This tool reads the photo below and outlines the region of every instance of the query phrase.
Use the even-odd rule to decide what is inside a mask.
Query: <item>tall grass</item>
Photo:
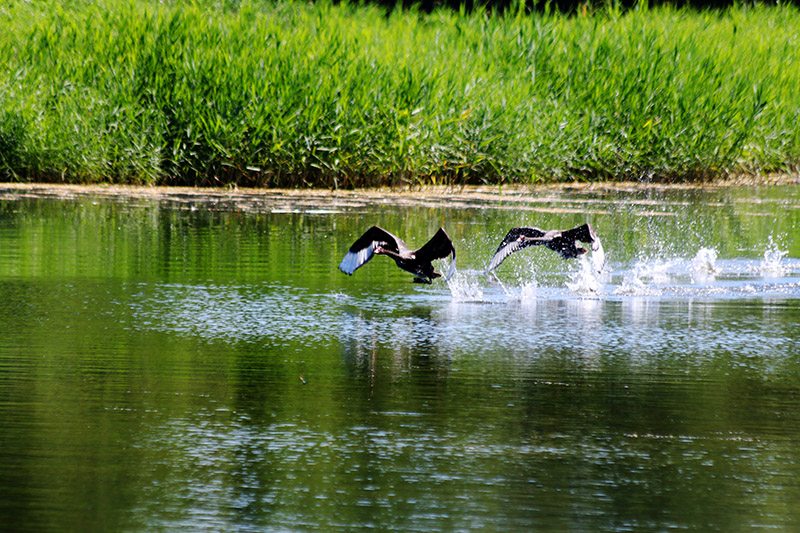
[[[800,11],[793,6],[737,7],[720,12],[643,8],[622,13],[612,9],[575,17],[547,14],[492,16],[482,13],[391,11],[365,6],[256,1],[237,3],[123,0],[66,3],[12,0],[0,8],[0,180],[214,185],[351,187],[413,183],[488,183],[610,179],[693,180],[728,174],[796,170],[800,157]]]

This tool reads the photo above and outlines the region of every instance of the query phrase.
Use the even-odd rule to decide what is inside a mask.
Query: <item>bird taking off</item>
[[[435,272],[432,261],[450,256],[450,264],[448,273],[445,279],[449,280],[455,272],[456,256],[455,249],[451,240],[444,229],[440,228],[434,236],[422,247],[413,251],[408,248],[402,239],[377,226],[373,226],[366,231],[351,247],[340,263],[339,269],[350,276],[359,268],[368,262],[375,255],[385,255],[393,259],[398,267],[414,275],[414,282],[431,284],[432,280],[442,276]]]
[[[589,223],[567,230],[554,230],[546,231],[532,227],[524,227],[512,228],[506,235],[500,244],[486,269],[487,274],[494,270],[511,254],[530,246],[538,246],[542,245],[561,254],[566,259],[574,258],[587,253],[587,249],[578,245],[579,241],[583,243],[591,244],[592,256],[592,264],[597,272],[601,272],[605,264],[605,257],[602,245],[593,227]]]

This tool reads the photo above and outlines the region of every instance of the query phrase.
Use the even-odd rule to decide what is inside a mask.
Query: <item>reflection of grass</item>
[[[60,5],[37,1],[13,1],[0,11],[0,147],[8,146],[0,160],[0,179],[139,182],[148,183],[342,187],[425,182],[443,183],[604,179],[695,179],[733,172],[788,170],[800,160],[800,68],[797,58],[800,13],[793,7],[740,7],[713,14],[668,8],[572,17],[549,15],[492,17],[439,11],[431,15],[382,11],[365,7],[256,2],[231,5],[205,1],[155,3],[119,0]]]

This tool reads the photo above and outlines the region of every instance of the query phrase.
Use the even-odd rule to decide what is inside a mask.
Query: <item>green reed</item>
[[[800,11],[792,6],[738,7],[719,12],[644,8],[621,13],[613,8],[577,16],[438,12],[432,14],[330,3],[173,1],[105,0],[66,3],[11,0],[0,12],[0,180],[214,185],[348,187],[426,183],[492,183],[611,179],[696,180],[731,174],[797,170],[800,153]]]

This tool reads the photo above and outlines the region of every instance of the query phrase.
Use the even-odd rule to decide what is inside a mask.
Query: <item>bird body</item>
[[[339,269],[350,276],[359,268],[368,262],[375,255],[385,255],[393,259],[398,267],[414,275],[414,282],[431,284],[433,279],[441,277],[434,269],[432,261],[436,259],[443,259],[450,256],[450,265],[446,281],[454,274],[456,254],[451,240],[442,227],[424,246],[416,250],[409,249],[402,239],[377,226],[373,226],[366,231],[351,247],[340,263]]]
[[[574,258],[587,253],[588,250],[578,245],[579,241],[584,243],[591,244],[592,259],[596,270],[601,271],[605,263],[604,252],[600,241],[593,227],[589,223],[567,230],[551,230],[547,231],[532,227],[522,227],[512,228],[506,235],[500,244],[486,269],[487,274],[496,268],[511,254],[518,251],[531,246],[544,246],[561,254],[564,259]]]

